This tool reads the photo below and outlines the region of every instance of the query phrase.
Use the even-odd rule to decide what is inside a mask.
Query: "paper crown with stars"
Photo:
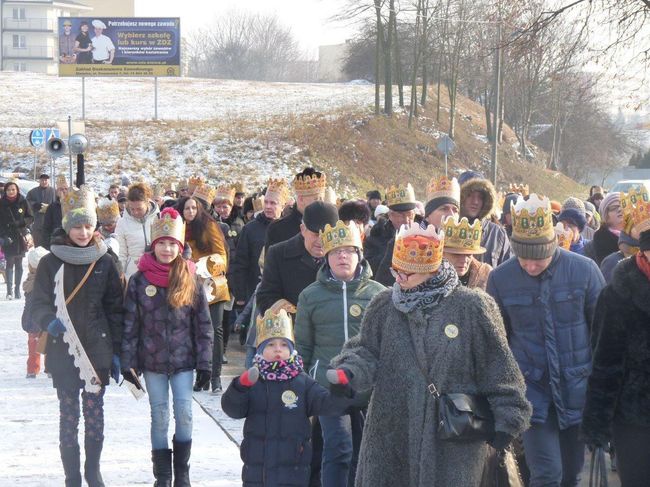
[[[294,342],[294,335],[292,321],[286,310],[281,309],[277,312],[273,312],[272,309],[268,309],[264,315],[257,318],[256,323],[256,329],[257,333],[256,342],[256,348],[265,341],[274,338],[284,338]]]
[[[436,272],[440,265],[442,260],[444,241],[444,234],[443,230],[437,231],[433,225],[429,225],[425,230],[416,223],[408,225],[402,225],[395,238],[395,244],[392,259],[392,267],[396,270],[408,273],[429,273]]]

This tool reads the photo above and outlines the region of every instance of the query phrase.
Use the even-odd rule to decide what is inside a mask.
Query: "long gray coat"
[[[484,442],[449,442],[436,440],[433,398],[426,389],[427,384],[413,355],[413,349],[407,327],[413,332],[419,360],[427,365],[429,374],[441,392],[479,393],[487,396],[495,416],[496,429],[517,437],[528,425],[532,409],[525,398],[525,384],[521,373],[508,347],[503,323],[495,302],[484,292],[459,286],[436,308],[424,311],[417,309],[405,315],[393,306],[390,289],[381,293],[370,303],[362,322],[360,334],[347,342],[341,354],[333,359],[332,366],[348,368],[353,373],[352,385],[357,391],[374,387],[363,437],[356,481],[356,487],[406,486],[411,487],[451,486],[460,487],[478,485],[487,450]],[[459,334],[454,338],[447,337],[445,330],[448,324],[456,325]]]

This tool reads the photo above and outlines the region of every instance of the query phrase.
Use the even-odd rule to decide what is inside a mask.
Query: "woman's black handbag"
[[[409,327],[409,334],[411,338],[415,359],[427,383],[427,389],[434,397],[434,401],[436,405],[437,431],[438,439],[450,441],[491,441],[495,434],[494,418],[486,396],[461,393],[440,393],[433,381],[429,379],[426,370],[418,360],[415,344]]]

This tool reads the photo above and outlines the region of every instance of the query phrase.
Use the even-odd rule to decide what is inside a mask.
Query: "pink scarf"
[[[157,261],[154,255],[150,253],[146,253],[139,259],[138,268],[144,275],[147,280],[157,287],[167,288],[169,285],[169,277],[171,266],[170,264],[163,264]],[[189,270],[191,274],[195,274],[195,267],[194,263],[190,261],[186,261]]]

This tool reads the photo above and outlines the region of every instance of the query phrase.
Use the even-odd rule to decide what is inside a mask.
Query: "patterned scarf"
[[[442,299],[450,295],[459,284],[459,278],[454,268],[447,260],[443,259],[440,267],[437,273],[430,279],[411,289],[402,289],[396,282],[393,286],[392,293],[392,299],[395,306],[398,310],[404,313],[408,313],[418,308],[432,308],[438,305]]]
[[[264,380],[281,382],[289,380],[300,374],[303,370],[303,364],[302,359],[294,349],[294,351],[289,359],[277,361],[266,361],[260,354],[256,354],[253,361],[254,365],[259,369],[261,375]]]

